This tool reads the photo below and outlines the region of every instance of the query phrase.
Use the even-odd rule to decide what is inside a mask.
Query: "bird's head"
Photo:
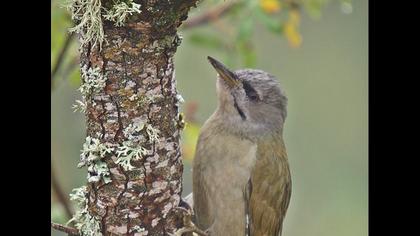
[[[233,132],[253,139],[270,132],[281,132],[283,127],[287,112],[287,99],[279,84],[278,80],[273,76],[261,70],[249,69],[244,69],[233,71],[229,70],[225,65],[211,57],[207,58],[218,73],[217,86],[217,92],[219,100],[217,113],[226,125],[225,127]]]

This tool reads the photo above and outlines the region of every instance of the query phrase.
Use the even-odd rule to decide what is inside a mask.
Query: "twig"
[[[209,10],[206,12],[198,16],[192,18],[185,21],[181,27],[181,29],[187,29],[191,28],[208,23],[215,20],[219,18],[230,11],[230,10],[234,9],[235,6],[239,5],[240,2],[236,1],[233,1],[226,4],[224,4]]]
[[[51,165],[51,175],[52,185],[54,192],[62,206],[64,207],[66,215],[67,215],[68,219],[71,219],[73,214],[68,201],[60,185],[54,172],[52,162]]]
[[[51,227],[59,231],[61,231],[68,234],[69,235],[75,236],[79,236],[80,235],[77,229],[70,227],[59,224],[52,222],[51,223]]]
[[[67,34],[65,41],[59,53],[55,64],[52,70],[51,75],[51,88],[53,83],[54,78],[62,63],[64,59],[66,53],[74,37],[74,34],[72,33],[68,33],[70,34]]]
[[[72,71],[76,68],[80,66],[80,62],[79,57],[75,56],[68,64],[63,70],[63,79],[67,79],[65,78],[69,76]]]

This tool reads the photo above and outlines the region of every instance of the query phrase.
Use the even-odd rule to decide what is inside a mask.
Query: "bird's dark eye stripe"
[[[255,90],[248,82],[244,81],[243,82],[243,87],[248,98],[250,98],[252,100],[258,100],[259,98],[258,94]]]
[[[245,115],[238,105],[236,99],[234,99],[234,106],[238,112],[242,119],[242,120],[246,120],[246,116]]]

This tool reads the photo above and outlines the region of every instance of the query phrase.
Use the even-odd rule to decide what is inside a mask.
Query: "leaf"
[[[285,23],[284,30],[285,35],[289,42],[289,45],[294,48],[300,47],[302,43],[302,37],[299,32],[298,29],[300,22],[300,14],[297,10],[293,10],[289,12],[289,18],[287,22]]]
[[[279,12],[281,9],[281,4],[279,0],[259,0],[260,7],[264,10],[263,11],[269,14],[271,14]]]
[[[182,151],[184,160],[190,161],[193,160],[195,152],[195,147],[198,139],[199,133],[200,128],[198,124],[194,123],[187,123],[185,129],[183,133],[183,140]]]

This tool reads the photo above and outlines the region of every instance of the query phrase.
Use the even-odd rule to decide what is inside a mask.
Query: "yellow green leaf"
[[[182,149],[182,155],[184,160],[191,161],[194,157],[195,152],[195,148],[199,134],[200,126],[198,125],[199,124],[187,122],[185,128],[183,132]]]
[[[300,47],[302,43],[302,37],[298,30],[300,23],[300,13],[296,10],[291,10],[289,13],[289,17],[287,21],[284,26],[284,33],[291,47],[296,48]]]
[[[260,0],[259,3],[260,3],[260,7],[267,13],[271,13],[270,14],[278,12],[281,10],[281,3],[277,0]]]

